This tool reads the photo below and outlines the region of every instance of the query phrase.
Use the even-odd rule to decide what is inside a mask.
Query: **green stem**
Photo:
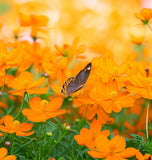
[[[42,131],[42,122],[41,125],[40,131],[40,135],[39,139],[40,137],[39,142],[39,160],[41,160],[41,143]]]
[[[44,127],[44,140],[46,140],[46,122],[42,123],[45,125],[43,125]]]
[[[29,103],[29,94],[26,92],[27,98]]]
[[[11,150],[11,155],[13,151],[14,142],[15,138],[15,132],[13,135],[13,138]]]
[[[6,76],[6,70],[5,73],[4,78],[3,85],[0,92],[1,92],[1,96],[2,94],[2,92],[5,86]]]
[[[7,134],[6,132],[5,135],[1,141],[0,140],[0,145],[3,141],[4,143],[5,138],[6,140]]]
[[[67,132],[67,130],[65,130],[65,131],[62,135],[51,148],[49,151],[49,153],[53,150],[55,146],[59,143],[66,134]]]
[[[14,119],[14,120],[17,119],[17,118],[21,112],[23,107],[24,100],[25,96],[25,95],[24,93],[24,97],[23,97],[21,105],[19,110],[17,114]]]
[[[149,109],[149,100],[148,102],[147,108],[146,121],[146,135],[147,139],[149,139],[148,130],[148,121]]]

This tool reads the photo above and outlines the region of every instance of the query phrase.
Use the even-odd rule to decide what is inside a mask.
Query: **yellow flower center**
[[[40,103],[40,105],[45,106],[47,106],[49,102],[46,100],[42,100]]]
[[[110,96],[113,97],[113,98],[117,96],[117,92],[113,90],[114,91],[110,92]]]
[[[14,126],[17,127],[21,124],[20,123],[18,120],[14,120],[16,121],[13,121]]]
[[[114,67],[113,70],[113,75],[115,76],[119,75],[119,68],[118,67]]]

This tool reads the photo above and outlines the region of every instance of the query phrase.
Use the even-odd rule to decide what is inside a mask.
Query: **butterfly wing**
[[[84,87],[84,85],[86,81],[87,80],[90,73],[91,67],[91,63],[89,63],[85,68],[78,73],[76,77],[70,77],[69,79],[65,81],[62,87],[61,93],[66,94],[64,95],[68,95],[75,92]]]
[[[76,79],[77,83],[80,85],[84,85],[86,82],[89,76],[91,69],[91,63],[89,63],[86,67],[77,74]]]

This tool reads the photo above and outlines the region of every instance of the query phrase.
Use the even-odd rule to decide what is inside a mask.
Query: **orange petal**
[[[110,131],[108,130],[104,130],[99,134],[105,135],[103,136],[108,137],[110,135]]]
[[[18,128],[18,130],[23,131],[28,131],[32,129],[33,125],[31,122],[30,124],[28,123],[24,122],[20,124]]]
[[[18,95],[23,97],[25,92],[25,90],[15,90],[11,91],[7,91],[13,95]]]
[[[43,86],[43,84],[45,80],[45,79],[46,78],[42,77],[38,79],[31,84],[30,83],[29,88],[32,88],[30,89],[40,87],[42,84]]]
[[[30,94],[46,94],[48,90],[48,88],[46,87],[41,87],[43,88],[31,89],[27,90],[27,93]]]
[[[136,154],[136,158],[139,160],[145,160],[145,159],[141,152],[139,151],[137,151]]]
[[[16,136],[28,136],[32,135],[35,131],[30,132],[26,132],[16,131]]]
[[[79,145],[86,145],[87,141],[88,141],[87,137],[85,137],[81,135],[75,135],[74,138],[77,142]]]
[[[92,123],[91,122],[90,130],[96,133],[100,132],[102,127],[102,125],[100,121],[95,119],[94,119]]]
[[[61,86],[60,86],[57,84],[53,83],[52,85],[51,83],[51,87],[54,92],[58,95],[62,95],[61,92]]]
[[[46,108],[47,111],[51,111],[56,110],[60,108],[61,108],[63,102],[63,98],[61,97],[56,97],[54,98],[53,98]]]
[[[103,158],[107,156],[109,154],[107,153],[101,153],[97,151],[97,152],[93,150],[89,151],[86,152],[91,156],[95,158]]]
[[[62,47],[61,49],[58,45],[55,44],[55,47],[58,52],[62,55],[63,53]]]
[[[31,84],[33,81],[33,77],[32,73],[31,73],[27,71],[25,72],[23,72],[17,77],[20,82],[22,82],[26,81],[26,83]]]
[[[2,147],[1,149],[0,147],[0,159],[4,158],[7,154],[7,152],[8,152],[6,148]]]
[[[66,113],[66,110],[64,109],[60,110],[51,112],[47,112],[45,113],[46,115],[46,119],[48,119],[61,115]]]
[[[110,147],[115,149],[112,151],[114,152],[120,152],[124,150],[126,146],[126,143],[124,138],[118,135],[116,136],[115,137],[111,139],[110,143]]]
[[[110,141],[104,136],[103,135],[99,135],[96,139],[95,144],[96,147],[99,152],[109,153],[110,152],[109,145]]]
[[[5,160],[16,160],[17,158],[17,157],[13,155],[10,155],[2,159]]]
[[[41,98],[39,97],[34,97],[29,100],[29,105],[32,110],[39,111],[39,110],[41,106],[40,107]]]
[[[121,157],[124,158],[132,157],[132,156],[136,155],[137,152],[139,152],[137,149],[130,147],[126,149],[125,149],[119,153],[116,154],[116,155]]]

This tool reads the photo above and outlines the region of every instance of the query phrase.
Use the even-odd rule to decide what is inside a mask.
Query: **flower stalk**
[[[24,97],[23,97],[21,105],[19,110],[17,114],[14,119],[14,120],[17,119],[17,118],[21,112],[23,107],[24,100],[25,96],[25,95],[24,93]]]
[[[14,132],[12,142],[11,153],[12,155],[14,143],[15,138],[15,134]]]
[[[147,108],[146,121],[146,138],[149,139],[148,130],[148,121],[149,109],[149,100],[148,103]]]

